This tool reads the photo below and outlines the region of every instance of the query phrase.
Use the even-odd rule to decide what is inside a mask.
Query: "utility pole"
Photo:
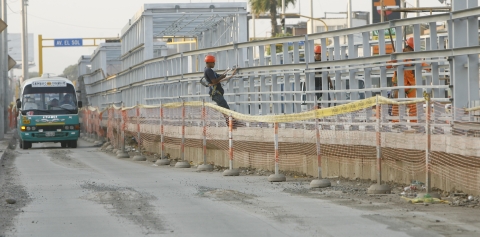
[[[419,0],[415,0],[415,8],[419,8],[420,7],[420,3]],[[419,17],[420,16],[420,12],[417,11],[416,13],[416,17]]]
[[[23,78],[21,82],[22,82],[27,79],[28,79],[28,38],[27,17],[27,12],[28,0],[21,0],[22,18],[22,74]]]
[[[284,36],[286,34],[285,19],[285,11],[286,7],[285,4],[285,0],[282,0],[282,17],[281,21],[282,27],[282,32]]]
[[[347,13],[347,28],[351,28],[352,26],[352,0],[348,0]]]
[[[311,20],[310,19],[311,34],[315,33],[314,32],[314,28],[313,21],[312,19],[314,18],[313,13],[313,0],[310,0],[310,12],[311,10],[310,14]],[[328,29],[325,30],[328,31]]]
[[[8,27],[2,31],[0,36],[2,45],[1,44],[1,49],[0,55],[2,64],[0,65],[1,69],[0,71],[1,73],[0,78],[3,78],[4,95],[3,99],[4,103],[4,113],[3,117],[4,121],[3,123],[4,127],[4,134],[9,130],[8,106],[11,99],[10,95],[11,90],[9,85],[8,72],[8,35],[7,31]],[[1,11],[3,21],[7,24],[7,0],[1,0],[1,7],[2,13]]]
[[[3,37],[0,37],[0,134],[0,139],[4,139],[5,132],[5,128],[4,124],[6,124],[5,118],[6,104],[6,94],[8,90],[6,86],[5,87],[6,78],[3,77],[3,65],[5,65],[5,63],[3,60],[4,57],[1,54],[3,51],[4,44],[3,43]],[[0,10],[3,14],[3,8],[5,7],[4,0],[1,0]],[[2,13],[2,20],[4,20],[3,15]]]

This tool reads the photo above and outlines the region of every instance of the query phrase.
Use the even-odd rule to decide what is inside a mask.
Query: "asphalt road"
[[[130,159],[119,159],[80,139],[78,149],[62,149],[58,143],[33,144],[33,149],[26,150],[16,149],[14,182],[28,195],[28,199],[15,215],[11,225],[4,232],[6,236],[208,236],[397,236],[437,236],[434,232],[416,227],[405,227],[400,220],[387,220],[374,210],[364,210],[336,204],[327,200],[296,195],[286,191],[297,186],[308,187],[308,182],[291,181],[282,183],[271,183],[263,176],[224,177],[221,172],[197,172],[195,168],[183,169],[155,166],[150,162],[135,162]]]

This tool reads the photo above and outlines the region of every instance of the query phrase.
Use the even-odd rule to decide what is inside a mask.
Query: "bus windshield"
[[[32,87],[31,85],[27,85],[23,91],[22,106],[22,114],[27,115],[40,115],[53,114],[57,115],[66,114],[78,114],[77,101],[75,91],[73,85],[68,84],[64,87]]]

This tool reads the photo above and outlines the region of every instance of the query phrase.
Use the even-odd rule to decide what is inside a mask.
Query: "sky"
[[[210,0],[29,0],[29,5],[27,9],[28,17],[28,32],[34,34],[35,62],[38,65],[38,34],[42,34],[43,38],[78,38],[101,37],[118,37],[122,28],[128,21],[141,7],[145,3],[167,3],[174,2],[178,3],[225,2],[245,2],[249,0],[224,0],[220,1]],[[70,47],[66,48],[43,48],[43,72],[61,74],[66,67],[77,63],[81,55],[91,55],[96,47]],[[323,17],[325,12],[344,12],[347,8],[347,0],[313,0],[314,17]],[[7,21],[9,33],[21,33],[21,0],[7,0],[8,10]],[[288,6],[286,13],[298,13],[302,15],[310,15],[310,0],[297,0],[296,6]],[[370,11],[371,0],[352,0],[352,11]],[[256,36],[259,37],[271,30],[269,20],[256,20]],[[420,0],[420,7],[441,6],[438,0]],[[299,21],[305,21],[305,18],[300,20],[294,19],[287,19],[286,24],[293,24]],[[408,5],[413,6],[415,0],[407,0]],[[29,71],[38,71],[38,66],[29,68]],[[14,70],[14,75],[21,75],[21,70]]]

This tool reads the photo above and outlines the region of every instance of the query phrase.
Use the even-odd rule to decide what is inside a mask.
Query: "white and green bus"
[[[80,132],[79,114],[79,110],[82,106],[82,102],[77,100],[75,85],[68,79],[60,77],[51,77],[47,74],[42,77],[33,78],[24,81],[21,86],[21,90],[20,99],[17,103],[17,107],[20,111],[17,120],[17,128],[21,148],[26,149],[31,148],[33,143],[51,142],[60,143],[63,148],[67,147],[76,148]]]

